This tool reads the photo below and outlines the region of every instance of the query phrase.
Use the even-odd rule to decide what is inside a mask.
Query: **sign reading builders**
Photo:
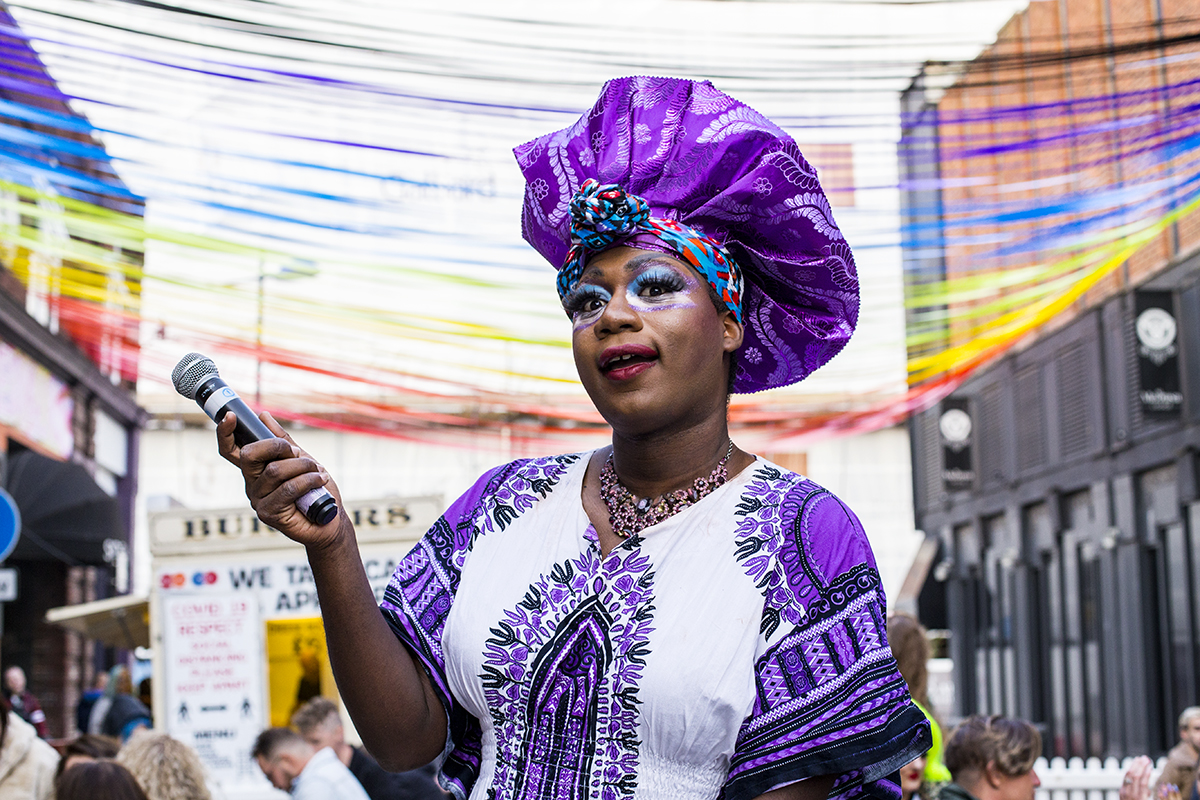
[[[1172,418],[1180,416],[1183,397],[1181,392],[1178,359],[1178,327],[1174,312],[1173,294],[1168,291],[1143,291],[1135,293],[1135,345],[1138,359],[1139,399],[1144,417]]]
[[[972,457],[973,422],[970,415],[968,399],[963,398],[946,398],[941,404],[938,424],[943,456],[943,483],[947,492],[971,488],[975,480]]]

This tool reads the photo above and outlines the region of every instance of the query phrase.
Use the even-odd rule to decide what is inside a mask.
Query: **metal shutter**
[[[1014,400],[1016,412],[1016,466],[1019,473],[1045,464],[1047,459],[1046,426],[1041,365],[1035,364],[1016,372],[1014,384]]]
[[[1083,342],[1077,342],[1060,350],[1056,357],[1056,377],[1059,423],[1059,438],[1061,459],[1065,460],[1089,452],[1092,446],[1096,427],[1092,418],[1092,404],[1090,398],[1087,364],[1087,351]]]
[[[922,473],[916,477],[915,484],[918,488],[918,502],[922,510],[929,510],[943,499],[944,491],[942,477],[941,448],[938,427],[938,407],[935,406],[915,416],[914,434],[917,438],[916,445],[918,468]]]
[[[997,381],[986,386],[980,392],[976,427],[979,432],[978,441],[981,486],[1007,480],[1005,455],[1006,449],[1002,384]]]

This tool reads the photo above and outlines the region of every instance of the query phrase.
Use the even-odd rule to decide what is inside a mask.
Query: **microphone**
[[[178,393],[187,398],[195,400],[212,420],[219,423],[229,411],[236,414],[235,441],[239,446],[276,437],[258,417],[220,377],[215,362],[200,353],[189,353],[181,359],[172,372],[172,382]],[[307,492],[296,501],[296,507],[315,525],[325,525],[334,519],[338,513],[337,501],[326,488],[318,487]]]

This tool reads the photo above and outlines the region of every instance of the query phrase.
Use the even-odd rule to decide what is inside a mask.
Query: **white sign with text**
[[[183,593],[162,597],[162,632],[166,663],[165,722],[170,735],[194,747],[218,784],[265,780],[250,755],[256,736],[265,726],[262,679],[262,636],[259,605],[252,596],[211,593],[198,594]]]

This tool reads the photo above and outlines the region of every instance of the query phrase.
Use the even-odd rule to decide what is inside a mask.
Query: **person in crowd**
[[[916,796],[923,800],[928,800],[921,795],[922,788],[925,784],[926,756],[921,756],[900,769],[900,780],[901,800],[912,800]]]
[[[121,744],[117,739],[101,735],[83,734],[68,742],[63,749],[56,776],[78,763],[83,763],[105,759],[113,759],[117,754]]]
[[[107,671],[98,671],[94,677],[91,688],[83,693],[76,707],[76,727],[80,734],[89,734],[89,723],[92,710],[96,704],[104,695],[104,691],[108,684],[109,678]]]
[[[148,800],[147,796],[134,777],[125,767],[111,760],[98,760],[74,765],[61,774],[56,783],[56,800]]]
[[[288,791],[298,800],[370,800],[360,783],[329,747],[316,748],[290,728],[271,728],[262,732],[257,738],[251,754],[272,785],[281,790]]]
[[[333,479],[266,413],[261,418],[277,438],[238,446],[232,413],[216,428],[220,454],[242,469],[247,494],[261,521],[307,546],[338,689],[367,749],[388,769],[414,768],[442,755],[442,783],[459,796],[529,798],[563,795],[678,800],[815,800],[896,795],[892,775],[930,747],[928,723],[913,703],[886,643],[884,598],[867,536],[846,504],[809,480],[736,447],[728,428],[728,396],[798,383],[842,349],[856,325],[860,295],[853,258],[813,170],[784,130],[707,82],[635,76],[608,81],[594,107],[569,127],[520,146],[514,151],[526,181],[522,221],[525,238],[553,265],[580,381],[612,432],[612,445],[590,452],[517,460],[489,471],[447,510],[398,567],[377,605],[348,515],[315,526],[297,508],[295,500],[320,485],[339,496]]]
[[[968,718],[955,729],[945,747],[944,759],[953,781],[942,787],[941,800],[1033,800],[1040,781],[1034,769],[1034,763],[1041,754],[1041,735],[1028,721],[997,716],[986,717],[977,715]]]
[[[436,785],[436,771],[431,764],[419,769],[398,773],[387,772],[362,748],[351,746],[345,742],[343,725],[337,704],[321,695],[311,699],[298,709],[291,719],[292,726],[316,749],[331,748],[341,761],[361,783],[371,800],[443,800],[447,795]]]
[[[95,702],[89,715],[87,733],[102,735],[103,724],[109,710],[112,706],[117,687],[116,682],[116,676],[126,669],[124,666],[118,665],[112,667],[108,672],[103,695]]]
[[[903,612],[895,612],[888,618],[887,629],[888,641],[900,672],[907,684],[914,703],[925,716],[930,726],[932,745],[925,755],[922,797],[926,800],[936,800],[942,786],[952,779],[943,761],[943,736],[941,728],[931,711],[931,705],[928,699],[928,663],[931,656],[931,650],[926,629],[914,616]]]
[[[132,694],[133,686],[129,670],[123,666],[115,667],[110,676],[111,702],[104,716],[100,732],[104,735],[115,737],[124,743],[136,729],[152,727],[150,710]]]
[[[1167,762],[1151,790],[1156,798],[1161,787],[1169,785],[1181,788],[1190,795],[1191,788],[1197,783],[1197,767],[1200,760],[1200,706],[1192,706],[1183,710],[1178,719],[1179,741],[1167,754]]]
[[[1181,800],[1185,800],[1189,797],[1196,797],[1197,787],[1179,786],[1159,781],[1152,789],[1151,784],[1155,764],[1148,756],[1144,755],[1133,759],[1124,776],[1119,792],[1119,800]]]
[[[140,702],[148,708],[152,708],[153,700],[152,677],[147,677],[138,682],[137,692],[137,696]]]
[[[55,750],[38,736],[36,730],[10,708],[6,699],[0,696],[0,798],[17,798],[33,800],[54,800],[55,773],[59,758]]]
[[[207,787],[205,770],[195,750],[164,732],[140,729],[133,733],[117,755],[116,760],[131,772],[150,800],[211,800],[211,793]]]
[[[27,688],[26,674],[21,667],[14,665],[5,670],[4,675],[5,695],[13,712],[35,728],[39,737],[47,738],[46,716],[38,700]]]

